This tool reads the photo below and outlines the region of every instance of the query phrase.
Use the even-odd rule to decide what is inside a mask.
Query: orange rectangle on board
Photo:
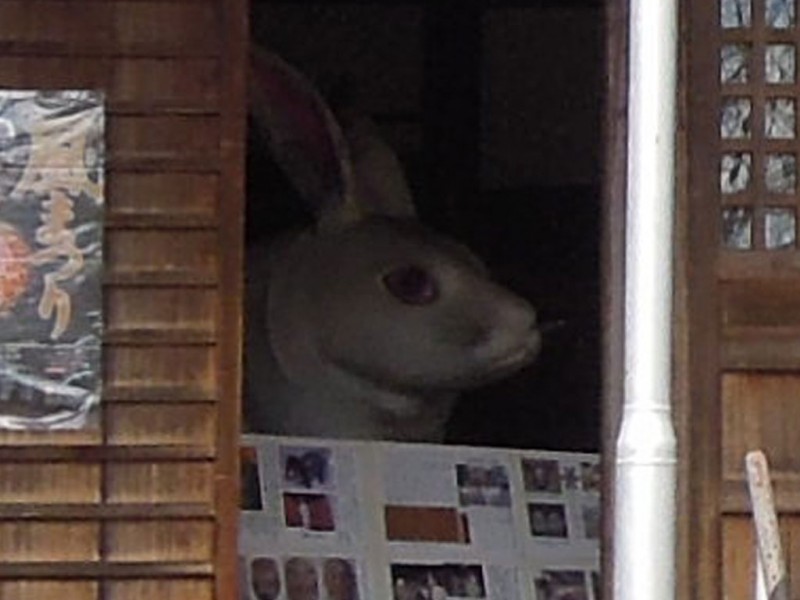
[[[387,539],[391,541],[410,541],[465,544],[470,542],[468,522],[467,517],[454,508],[442,507],[408,506],[385,506],[385,516]]]

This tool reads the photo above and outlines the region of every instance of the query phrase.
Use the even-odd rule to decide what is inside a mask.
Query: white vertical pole
[[[677,43],[677,0],[630,0],[630,20],[627,199],[625,301],[625,379],[622,421],[616,448],[614,575],[614,600],[674,600],[675,594],[676,439],[672,423],[670,394],[673,243],[675,122]]]

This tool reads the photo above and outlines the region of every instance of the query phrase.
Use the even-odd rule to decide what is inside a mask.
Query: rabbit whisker
[[[546,335],[562,329],[566,327],[567,323],[566,319],[555,319],[557,320],[549,321],[539,324],[537,328],[540,334]]]

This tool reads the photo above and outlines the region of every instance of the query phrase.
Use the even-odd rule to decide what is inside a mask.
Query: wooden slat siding
[[[210,520],[214,518],[213,507],[205,504],[159,504],[155,503],[139,504],[127,504],[118,506],[97,503],[91,504],[27,504],[16,503],[7,505],[0,505],[0,521],[10,520],[19,521],[83,521],[90,520],[99,521],[123,520],[129,523],[137,521],[163,521],[173,519],[184,521],[188,519],[203,519]]]
[[[211,461],[216,456],[215,450],[196,446],[177,445],[157,446],[103,446],[98,442],[92,445],[79,443],[67,436],[64,442],[58,433],[38,436],[28,435],[12,435],[0,445],[0,462],[28,462],[73,463],[96,462],[101,463],[114,462],[157,462],[196,461],[200,462]]]
[[[130,446],[144,445],[149,446],[190,445],[211,450],[216,442],[214,426],[217,416],[217,408],[216,404],[199,405],[195,403],[187,403],[174,405],[163,402],[155,403],[133,403],[108,405],[108,443],[113,445]]]
[[[116,385],[146,389],[152,387],[161,390],[177,389],[188,390],[196,390],[200,395],[213,394],[217,389],[217,383],[213,371],[218,354],[214,347],[183,346],[168,347],[108,346],[104,350],[104,367],[107,379]]]
[[[213,588],[208,582],[200,580],[139,580],[137,581],[118,581],[110,583],[107,588],[107,600],[138,600],[150,598],[160,600],[211,600],[215,597]],[[220,596],[216,596],[217,600],[221,600]]]
[[[214,574],[214,567],[207,562],[155,563],[149,561],[144,563],[117,563],[92,561],[88,562],[73,561],[69,562],[30,562],[0,563],[0,582],[5,579],[83,579],[92,578],[97,579],[107,586],[110,579],[143,579],[147,580],[185,578],[197,578],[210,579]],[[101,592],[100,599],[105,600],[107,594]]]
[[[80,465],[70,464],[48,463],[40,464],[6,463],[0,465],[0,509],[12,505],[26,506],[38,503],[95,503],[99,501],[100,480],[101,472],[99,464],[84,464]]]
[[[44,563],[56,561],[93,561],[99,559],[99,526],[97,522],[89,521],[76,523],[66,522],[43,523],[37,522],[13,521],[11,522],[0,522],[0,564],[36,562]]]
[[[205,219],[211,224],[216,224],[216,207],[220,187],[219,176],[213,173],[137,172],[115,172],[113,177],[108,181],[107,194],[109,199],[106,217],[109,223],[113,226],[126,219],[135,221],[147,218],[171,220],[184,219]]]
[[[172,402],[216,402],[216,392],[203,390],[198,388],[178,388],[174,386],[166,387],[151,386],[144,388],[140,386],[108,386],[105,392],[104,399],[108,402],[132,402],[141,401],[160,402],[167,398]]]
[[[129,328],[106,332],[104,336],[106,343],[119,346],[132,345],[146,346],[159,345],[173,346],[178,345],[212,345],[216,342],[213,333],[195,329],[184,329],[172,328],[168,329],[127,327]]]
[[[213,562],[214,529],[215,521],[207,519],[187,519],[178,520],[130,521],[111,521],[106,524],[107,547],[106,559],[110,562],[129,563],[143,563],[150,562],[171,563],[182,562],[209,563]]]
[[[214,588],[206,581],[194,579],[180,580],[161,579],[155,580],[141,579],[139,580],[125,580],[110,582],[106,587],[104,600],[140,600],[144,599],[171,600],[214,600]],[[0,581],[0,597],[4,600],[28,600],[33,597],[39,600],[96,600],[98,596],[98,586],[96,582],[88,581],[24,581]]]
[[[88,581],[0,581],[0,597],[4,600],[28,600],[33,597],[42,600],[97,600],[98,586],[96,582]]]
[[[115,337],[124,338],[127,334],[136,337],[129,342],[134,343],[148,333],[157,338],[161,334],[173,332],[182,333],[199,341],[214,341],[217,331],[214,316],[216,293],[213,289],[181,288],[128,288],[112,287],[106,290],[105,298],[106,340],[113,341]]]
[[[107,203],[105,299],[104,411],[102,431],[43,434],[0,431],[0,599],[134,600],[139,598],[221,600],[236,597],[237,468],[244,120],[244,60],[247,41],[246,3],[240,0],[3,0],[0,4],[0,87],[97,88],[107,90]]]
[[[159,504],[168,503],[198,503],[213,507],[214,493],[213,465],[204,461],[195,463],[179,462],[164,462],[158,463],[142,462],[117,464],[115,469],[108,474],[106,494],[108,503],[113,505],[134,503],[138,504],[150,502]]]
[[[216,282],[218,273],[217,231],[189,230],[154,230],[111,230],[106,232],[106,255],[108,279],[146,277],[157,273],[159,277]]]
[[[215,597],[213,587],[206,581],[191,579],[176,580],[164,579],[153,580],[143,579],[139,580],[125,580],[110,582],[106,587],[104,600],[140,600],[144,599],[171,600],[211,600]],[[97,583],[88,581],[25,581],[0,581],[0,597],[4,600],[27,600],[32,597],[41,600],[95,600],[98,596]]]
[[[123,169],[127,166],[150,165],[158,170],[168,170],[171,165],[178,167],[205,166],[216,169],[219,156],[219,119],[215,116],[153,115],[122,116],[110,120],[107,127],[108,161],[112,168]]]

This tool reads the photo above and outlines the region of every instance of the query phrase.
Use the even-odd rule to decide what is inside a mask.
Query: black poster
[[[95,426],[101,385],[103,193],[104,185],[104,116],[103,95],[93,91],[0,91],[0,428],[28,430],[76,429]]]

